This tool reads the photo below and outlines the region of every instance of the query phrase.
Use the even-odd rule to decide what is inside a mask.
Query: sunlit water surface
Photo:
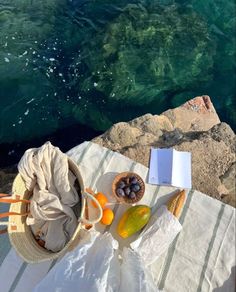
[[[128,120],[148,112],[158,114],[167,109],[178,105],[195,96],[205,94],[210,95],[221,119],[236,129],[235,107],[235,21],[235,0],[154,1],[102,0],[91,1],[67,0],[1,0],[0,5],[0,145],[2,165],[16,161],[26,147],[39,144],[48,138],[65,149],[84,140],[89,139],[107,129],[115,122]]]

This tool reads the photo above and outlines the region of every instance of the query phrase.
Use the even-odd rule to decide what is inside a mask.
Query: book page
[[[157,170],[158,184],[165,185],[171,185],[172,173],[172,167],[173,153],[173,149],[157,149]]]
[[[148,183],[153,184],[158,184],[158,180],[157,167],[157,159],[158,161],[157,154],[157,149],[151,148],[150,156],[149,175]]]
[[[148,182],[151,184],[169,185],[171,184],[172,172],[172,163],[173,149],[156,149],[152,148],[151,151],[150,163],[149,178]]]
[[[190,189],[192,187],[191,176],[191,153],[189,152],[181,152],[174,150],[173,151],[173,156],[172,175],[172,185],[177,187],[186,188]]]

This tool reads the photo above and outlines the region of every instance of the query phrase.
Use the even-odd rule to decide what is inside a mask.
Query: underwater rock
[[[190,97],[206,92],[214,97],[214,104],[222,118],[230,123],[235,128],[236,122],[235,107],[235,38],[235,0],[224,2],[210,0],[190,0],[188,5],[182,1],[163,1],[107,0],[94,1],[40,0],[35,1],[23,0],[14,1],[2,0],[0,7],[0,143],[20,143],[52,134],[59,129],[72,124],[86,125],[94,130],[105,131],[115,122],[130,120],[147,112],[160,113],[169,108],[177,106],[184,102]],[[156,127],[156,123],[152,119],[146,122],[146,127],[155,135],[162,135]]]
[[[82,67],[88,70],[78,82],[81,88],[93,90],[95,81],[97,91],[101,92],[108,101],[116,101],[134,104],[146,104],[159,99],[169,91],[175,91],[194,86],[202,82],[206,82],[212,78],[211,73],[216,46],[215,41],[209,34],[207,23],[201,16],[190,9],[181,9],[176,5],[162,6],[152,3],[146,2],[142,4],[129,4],[122,11],[119,16],[113,19],[81,48],[80,56],[76,60],[78,71],[82,71]]]

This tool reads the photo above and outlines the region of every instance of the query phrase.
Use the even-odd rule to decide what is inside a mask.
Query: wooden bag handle
[[[21,199],[14,199],[8,198],[6,197],[11,197],[11,195],[7,194],[0,193],[0,203],[10,203],[8,204],[21,202],[23,203],[30,204],[30,202],[29,200]],[[0,219],[3,218],[10,217],[8,216],[14,215],[23,216],[27,216],[30,212],[21,213],[13,212],[7,212],[3,213],[0,213]],[[0,235],[5,233],[7,232],[7,228],[3,228],[5,229],[0,230]],[[0,226],[4,225],[8,225],[10,223],[8,222],[0,222]]]

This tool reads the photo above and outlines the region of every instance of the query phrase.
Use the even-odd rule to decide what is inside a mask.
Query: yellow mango
[[[126,238],[132,235],[142,229],[148,222],[150,218],[151,214],[151,210],[149,206],[143,205],[138,205],[132,207],[125,211],[121,218],[120,219],[117,228],[117,232],[122,238]]]

